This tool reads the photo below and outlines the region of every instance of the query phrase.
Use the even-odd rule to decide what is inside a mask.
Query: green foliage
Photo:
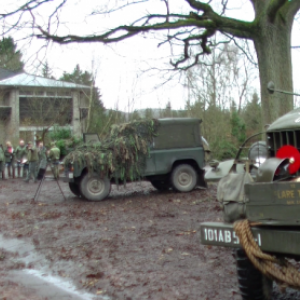
[[[247,130],[248,135],[252,135],[258,132],[262,132],[262,124],[261,107],[258,95],[256,92],[252,94],[252,98],[250,102],[247,102],[247,104],[242,112],[242,116],[245,122]]]
[[[83,72],[80,68],[81,67],[77,64],[74,69],[72,73],[70,73],[64,72],[60,79],[60,80],[84,85],[89,85],[87,86],[93,85],[93,75],[90,73],[86,71]]]
[[[231,134],[236,140],[238,144],[242,144],[245,141],[246,137],[246,127],[244,122],[240,117],[237,111],[233,111],[232,114],[230,121],[231,125]]]
[[[79,145],[83,142],[82,139],[77,138],[74,136],[72,136],[71,129],[68,125],[68,127],[61,127],[57,125],[54,125],[54,130],[49,132],[48,137],[52,140],[50,141],[55,141],[58,148],[60,149],[61,157],[65,157],[70,151],[74,150],[75,147]]]
[[[51,140],[55,141],[63,139],[67,139],[71,138],[72,134],[71,132],[71,128],[69,126],[65,127],[62,127],[56,124],[53,127],[53,131],[51,131],[49,132],[49,136]]]
[[[216,141],[210,145],[213,152],[214,158],[215,158],[221,161],[223,160],[230,159],[236,156],[237,151],[238,149],[230,140],[223,137],[224,138],[221,137],[219,141]]]
[[[12,37],[7,37],[6,39],[4,36],[0,42],[0,67],[10,70],[15,71],[19,71],[23,69],[24,65],[24,64],[21,60],[22,56],[21,51],[17,50],[17,46]]]
[[[141,174],[141,170],[145,167],[145,163],[146,159],[149,154],[149,148],[148,146],[157,132],[158,122],[154,119],[150,120],[144,120],[121,124],[112,126],[109,137],[99,143],[91,145],[84,145],[75,149],[65,157],[65,164],[68,164],[72,162],[80,166],[80,168],[87,166],[88,170],[97,173],[102,177],[107,176],[121,179],[125,184],[127,180],[134,180],[140,178]]]
[[[56,142],[56,146],[60,149],[60,153],[61,157],[63,157],[67,155],[67,151],[66,147],[65,140],[59,140],[57,141]]]
[[[56,140],[56,146],[60,149],[60,153],[61,157],[65,157],[66,155],[72,151],[78,146],[83,143],[82,139],[79,139],[75,137],[72,137],[68,139],[64,139]]]

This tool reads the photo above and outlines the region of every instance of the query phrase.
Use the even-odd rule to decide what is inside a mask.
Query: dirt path
[[[199,300],[241,300],[236,279],[234,261],[230,249],[212,247],[200,245],[199,222],[221,220],[221,214],[216,198],[216,185],[211,185],[208,190],[198,190],[185,194],[169,192],[160,194],[147,181],[128,185],[126,189],[113,187],[111,195],[107,200],[100,202],[85,202],[71,194],[67,184],[61,183],[66,199],[61,194],[55,181],[51,180],[45,182],[38,201],[31,201],[38,184],[27,184],[18,179],[0,180],[0,244],[0,299],[71,299],[140,300],[144,299],[167,300]],[[274,299],[285,299],[282,295],[278,297],[278,292],[274,292]]]

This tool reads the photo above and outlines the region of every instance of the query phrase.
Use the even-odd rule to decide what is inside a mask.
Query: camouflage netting
[[[146,159],[149,154],[149,147],[153,140],[153,137],[156,135],[159,124],[158,120],[154,119],[148,120],[136,121],[118,125],[113,125],[109,136],[107,139],[98,143],[90,145],[85,145],[77,148],[66,156],[64,162],[66,164],[73,163],[78,165],[80,169],[84,166],[87,166],[89,172],[96,172],[101,177],[107,176],[122,180],[126,183],[126,180],[135,180],[141,178],[141,173],[145,167]]]

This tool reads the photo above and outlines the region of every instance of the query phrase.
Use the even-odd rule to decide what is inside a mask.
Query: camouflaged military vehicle
[[[281,117],[269,126],[266,132],[266,141],[268,153],[268,158],[258,167],[255,179],[254,180],[249,171],[253,162],[249,159],[245,161],[243,172],[237,172],[234,163],[228,175],[222,178],[218,185],[217,197],[223,209],[224,217],[224,222],[206,222],[201,224],[201,244],[236,248],[235,254],[240,292],[243,300],[262,300],[271,299],[273,280],[286,286],[299,288],[300,276],[298,271],[289,259],[300,260],[300,131],[300,107]],[[274,92],[274,86],[268,85],[269,91]]]
[[[201,119],[189,118],[166,118],[132,122],[113,126],[110,135],[106,141],[98,141],[95,136],[87,138],[93,142],[87,143],[82,147],[71,152],[65,159],[65,177],[72,192],[76,195],[92,201],[99,201],[104,199],[109,195],[112,183],[123,184],[127,182],[141,179],[150,181],[157,190],[166,190],[172,188],[179,192],[189,192],[197,186],[206,187],[204,179],[205,152],[200,130]]]

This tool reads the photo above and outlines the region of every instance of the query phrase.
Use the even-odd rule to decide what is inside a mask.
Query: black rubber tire
[[[248,258],[244,250],[242,249],[238,249],[235,254],[237,266],[237,274],[240,292],[243,300],[270,300],[271,298],[273,285],[273,281],[265,276],[257,269],[254,266]]]
[[[166,191],[170,189],[171,187],[170,183],[166,180],[151,180],[151,185],[152,183],[153,187],[160,191]]]
[[[100,201],[104,199],[109,195],[111,188],[111,184],[110,180],[106,177],[102,179],[96,174],[92,174],[86,173],[82,178],[79,184],[80,190],[81,193],[84,198],[91,201]]]
[[[80,190],[79,185],[77,183],[73,182],[69,182],[69,187],[72,193],[77,196],[80,197],[82,196]]]
[[[189,192],[193,190],[197,184],[198,178],[197,172],[195,170],[191,165],[187,164],[181,164],[174,168],[171,175],[171,182],[172,186],[176,191],[183,192]]]

